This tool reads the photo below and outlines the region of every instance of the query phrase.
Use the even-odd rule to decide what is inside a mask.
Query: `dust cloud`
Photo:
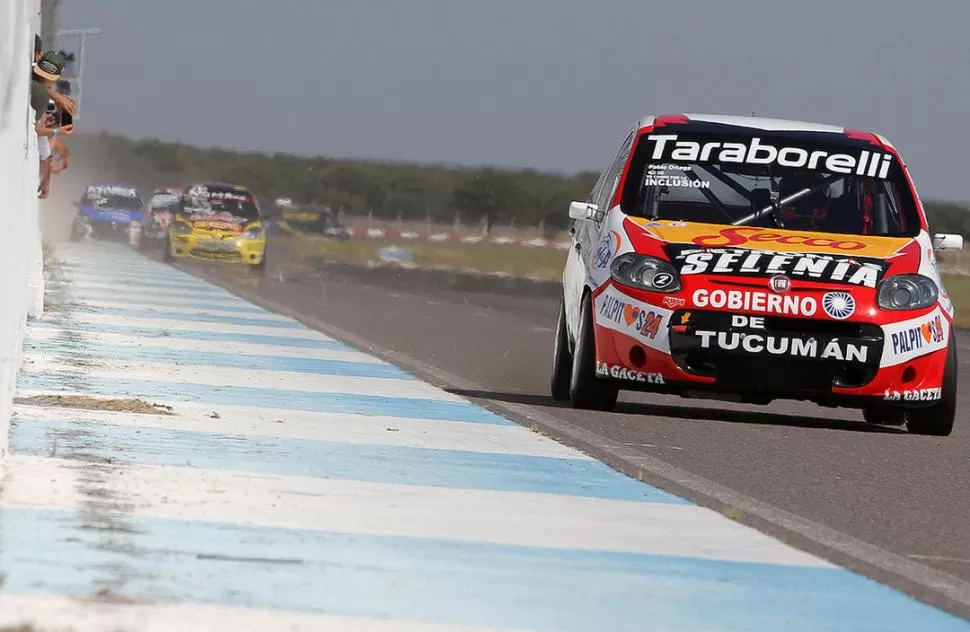
[[[69,141],[71,152],[70,166],[65,170],[52,176],[50,194],[47,199],[39,201],[39,223],[43,239],[51,246],[69,241],[72,220],[77,210],[75,204],[81,197],[86,187],[93,183],[119,180],[119,174],[104,165],[112,163],[98,155],[91,143],[78,143],[81,147],[73,147]]]

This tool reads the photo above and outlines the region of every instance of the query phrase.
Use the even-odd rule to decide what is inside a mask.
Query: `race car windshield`
[[[632,161],[630,177],[637,185],[624,191],[623,207],[626,212],[648,218],[861,235],[915,236],[921,228],[915,202],[896,156],[871,145],[803,142],[787,137],[731,137],[702,134],[663,134],[649,134],[641,140]]]
[[[253,196],[249,193],[231,190],[208,189],[204,192],[192,191],[186,194],[183,207],[186,212],[193,213],[229,213],[236,217],[248,220],[254,220],[259,218],[259,212]]]
[[[109,194],[86,193],[81,203],[85,205],[111,209],[126,210],[139,210],[142,206],[142,201],[137,197],[132,197],[127,195]]]
[[[177,196],[158,196],[150,200],[149,207],[153,209],[159,209],[172,210],[177,206],[179,199]]]

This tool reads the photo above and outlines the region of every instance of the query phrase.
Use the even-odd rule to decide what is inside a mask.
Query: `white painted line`
[[[188,404],[174,404],[171,416],[42,406],[14,405],[15,419],[20,418],[25,423],[35,420],[96,423],[120,426],[229,434],[233,435],[295,438],[333,442],[541,457],[592,461],[591,457],[517,425],[471,424],[429,420],[419,420],[386,416],[366,416],[342,413],[325,413],[235,406]]]
[[[172,385],[191,384],[218,387],[236,387],[262,389],[273,389],[317,393],[330,393],[405,398],[455,402],[466,402],[462,398],[412,378],[403,379],[379,377],[364,377],[250,369],[245,367],[245,357],[239,357],[239,367],[197,366],[127,360],[98,360],[96,366],[86,366],[79,370],[86,379],[98,379],[121,383],[127,380],[158,382]],[[48,375],[60,375],[66,370],[62,361],[47,357],[45,353],[27,356],[21,374]]]
[[[189,296],[178,296],[166,293],[164,297],[159,297],[158,292],[125,291],[119,288],[110,293],[110,299],[131,308],[143,308],[160,303],[169,306],[182,306],[195,307],[202,305],[217,307],[226,307],[233,306],[247,309],[243,311],[235,312],[239,315],[245,315],[251,313],[274,313],[253,305],[242,299],[232,296],[220,296],[202,297],[197,295]],[[90,293],[85,292],[82,296],[71,296],[73,301],[85,305],[92,304],[100,300],[109,298],[109,294],[97,292]],[[98,298],[89,298],[93,295]]]
[[[101,301],[85,300],[84,305],[93,308],[112,310],[138,310],[156,312],[160,314],[173,314],[204,315],[217,317],[240,318],[281,322],[293,322],[292,319],[268,312],[243,312],[215,309],[208,307],[194,307],[189,305],[179,306],[168,305],[166,300],[160,300],[157,304],[149,306],[141,305],[136,306],[120,301]]]
[[[55,256],[61,264],[61,268],[67,272],[84,271],[95,271],[107,274],[113,274],[130,270],[139,271],[157,270],[165,268],[164,264],[140,257],[110,257],[100,256],[95,253],[86,253],[80,257],[66,256],[59,252]],[[186,274],[182,271],[170,268],[173,274]]]
[[[86,291],[92,291],[100,293],[111,292],[127,293],[137,291],[162,298],[169,295],[180,296],[215,297],[236,298],[229,293],[214,286],[201,285],[193,287],[187,286],[176,289],[156,287],[148,285],[125,284],[105,282],[71,281],[66,282],[51,281],[50,284],[54,289],[63,288],[73,289],[82,293]]]
[[[117,325],[153,329],[169,329],[246,334],[267,335],[291,338],[319,340],[332,340],[323,334],[311,329],[303,327],[276,327],[248,325],[240,325],[225,323],[159,318],[145,318],[118,316],[109,314],[93,314],[80,312],[70,313],[70,321],[82,324],[88,323],[96,325]],[[56,322],[61,319],[54,318],[49,314],[44,316],[42,320]]]
[[[0,593],[0,626],[16,629],[20,625],[31,624],[38,630],[70,630],[74,632],[103,632],[107,630],[137,630],[141,632],[211,632],[216,629],[234,632],[345,632],[349,631],[360,632],[511,632],[506,629],[500,629],[373,619],[360,617],[254,608],[177,603],[142,605],[104,603],[51,595],[21,595]]]
[[[161,266],[143,267],[145,266],[123,268],[111,263],[105,263],[99,268],[89,264],[83,267],[67,269],[63,274],[71,279],[95,281],[101,280],[105,281],[136,280],[149,284],[154,280],[159,280],[206,284],[197,277],[181,275],[173,275],[169,271],[174,269]]]
[[[344,361],[388,365],[385,361],[365,353],[348,348],[341,351],[335,350],[293,347],[282,347],[266,344],[230,341],[192,340],[175,339],[168,337],[151,337],[90,331],[83,332],[55,327],[27,327],[26,342],[49,343],[70,332],[78,341],[63,344],[70,344],[73,351],[79,352],[87,345],[129,347],[140,349],[163,349],[182,352],[223,353],[244,356],[260,356]]]
[[[951,562],[953,563],[970,564],[970,558],[962,558],[946,556],[932,555],[909,554],[908,557],[916,559],[931,560]]]
[[[726,561],[833,568],[831,564],[741,525],[712,510],[694,505],[621,501],[548,494],[446,488],[312,478],[258,475],[236,472],[161,466],[98,466],[115,470],[115,475],[105,477],[113,497],[126,499],[134,516],[266,526],[275,528],[324,530],[367,535],[432,538],[453,541],[471,541],[522,546],[676,556]],[[84,475],[76,461],[42,457],[10,456],[1,507],[38,507],[79,510],[90,500],[81,495],[78,477]]]
[[[54,284],[55,288],[61,287],[69,291],[68,295],[71,300],[85,302],[88,296],[94,295],[102,298],[107,297],[118,301],[135,300],[142,304],[149,302],[162,301],[167,304],[184,304],[193,305],[201,303],[245,305],[251,307],[257,308],[243,299],[227,293],[201,293],[197,291],[189,291],[175,290],[169,291],[165,289],[127,285],[117,285],[93,284],[83,287],[68,283],[58,286]]]

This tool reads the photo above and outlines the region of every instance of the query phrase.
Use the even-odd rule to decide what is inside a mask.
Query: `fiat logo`
[[[787,277],[783,275],[776,275],[770,278],[770,286],[771,290],[779,294],[786,293],[791,289],[791,280]]]

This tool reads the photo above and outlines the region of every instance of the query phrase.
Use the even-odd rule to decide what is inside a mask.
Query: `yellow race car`
[[[188,186],[173,210],[173,215],[168,225],[164,258],[170,262],[179,259],[192,259],[247,264],[260,274],[265,270],[267,237],[262,215],[257,200],[246,187],[223,183],[203,183]]]

